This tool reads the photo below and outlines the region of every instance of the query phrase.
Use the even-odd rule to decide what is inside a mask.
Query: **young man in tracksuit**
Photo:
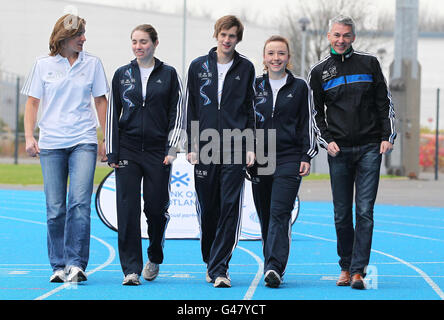
[[[365,270],[370,258],[373,228],[373,210],[378,188],[382,154],[392,151],[396,134],[394,124],[394,109],[388,88],[376,57],[366,53],[354,51],[352,44],[355,39],[355,26],[352,18],[340,15],[331,20],[328,37],[331,47],[331,53],[312,68],[309,77],[309,83],[313,91],[315,110],[316,129],[320,145],[327,149],[334,206],[335,224],[337,236],[337,248],[341,273],[337,282],[338,286],[351,286],[356,289],[364,289]],[[353,191],[356,190],[355,200],[356,204],[356,226],[353,228]]]
[[[263,55],[266,72],[256,79],[256,97],[255,101],[256,123],[257,130],[263,129],[265,138],[264,149],[268,158],[276,162],[275,172],[267,175],[257,174],[251,170],[253,196],[261,227],[264,258],[264,275],[265,284],[270,287],[277,287],[281,284],[288,260],[291,240],[291,215],[298,192],[302,178],[309,174],[311,160],[317,153],[316,140],[312,124],[312,114],[311,91],[305,80],[296,77],[287,69],[290,57],[290,49],[288,40],[280,36],[273,36],[265,42]],[[270,130],[275,130],[275,141],[268,140]],[[275,142],[275,148],[270,146]]]
[[[124,276],[123,285],[138,285],[143,266],[140,220],[141,210],[141,182],[143,178],[143,188],[144,212],[147,219],[149,240],[148,255],[149,260],[143,270],[143,277],[147,280],[153,280],[158,275],[159,267],[163,260],[163,249],[164,237],[169,217],[167,210],[169,205],[169,185],[171,164],[175,157],[184,115],[181,109],[181,86],[176,70],[153,56],[158,43],[156,30],[150,25],[141,25],[136,28],[131,35],[133,51],[136,57],[131,63],[121,67],[115,72],[112,82],[112,92],[107,117],[107,130],[106,141],[108,161],[111,167],[115,168],[118,230],[118,244],[120,259]]]
[[[207,282],[214,282],[214,287],[231,287],[231,281],[228,274],[228,265],[240,234],[242,198],[245,165],[251,166],[254,162],[254,144],[248,153],[244,145],[241,149],[222,150],[224,129],[232,130],[234,129],[254,131],[254,82],[255,76],[253,64],[235,50],[236,44],[242,40],[243,26],[235,16],[225,16],[216,21],[214,36],[217,41],[217,47],[210,50],[208,54],[194,60],[189,67],[186,100],[187,107],[188,161],[195,165],[195,187],[197,195],[197,210],[201,231],[201,248],[203,260],[207,265]],[[218,150],[212,150],[208,153],[214,161],[205,161],[200,153],[206,145],[199,141],[201,134],[206,132],[216,132],[220,139]],[[192,135],[192,123],[198,126],[197,136]],[[239,164],[233,158],[240,155],[244,158]],[[234,137],[235,142],[239,142],[240,137]],[[233,139],[227,143],[233,147]]]

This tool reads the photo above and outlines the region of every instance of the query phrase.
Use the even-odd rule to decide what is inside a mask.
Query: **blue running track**
[[[0,300],[205,300],[428,300],[444,300],[444,208],[434,207],[415,207],[375,205],[375,225],[371,260],[368,272],[368,290],[360,291],[334,285],[339,273],[332,205],[328,202],[306,202],[302,199],[299,217],[292,229],[291,253],[283,284],[279,289],[271,289],[264,286],[262,270],[263,266],[261,241],[240,241],[230,263],[231,289],[217,289],[205,281],[206,268],[201,259],[199,240],[165,240],[165,260],[161,267],[159,277],[153,282],[142,281],[142,286],[130,287],[120,285],[123,277],[120,267],[117,248],[117,234],[105,226],[98,217],[92,203],[92,213],[90,262],[87,270],[88,282],[79,284],[54,284],[49,282],[51,271],[48,261],[46,247],[46,219],[44,195],[42,191],[22,191],[0,190]],[[147,246],[148,240],[144,240],[144,253]]]

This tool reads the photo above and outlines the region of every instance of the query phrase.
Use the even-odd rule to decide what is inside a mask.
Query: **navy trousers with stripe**
[[[119,256],[123,272],[126,276],[132,273],[141,274],[143,267],[143,261],[141,237],[141,184],[143,178],[143,184],[142,188],[144,204],[143,210],[147,220],[149,241],[148,258],[151,262],[159,264],[163,262],[163,247],[166,229],[169,218],[168,212],[169,200],[169,185],[171,165],[166,166],[163,164],[164,156],[163,152],[136,152],[123,149],[120,153],[119,160],[127,160],[127,165],[121,168],[115,169],[116,180],[118,241]]]
[[[196,164],[194,170],[195,186],[197,197],[197,209],[201,231],[201,249],[203,260],[207,265],[209,277],[214,280],[220,276],[227,277],[228,268],[230,259],[239,239],[241,224],[241,218],[242,198],[244,183],[244,169],[242,164],[211,164],[207,165],[201,164]]]
[[[253,197],[257,213],[260,221],[263,245],[264,261],[264,273],[269,270],[275,270],[281,277],[284,274],[288,260],[291,240],[291,215],[301,182],[301,177],[299,173],[300,162],[289,162],[277,166],[274,174],[266,176],[258,176],[260,182],[252,184]]]

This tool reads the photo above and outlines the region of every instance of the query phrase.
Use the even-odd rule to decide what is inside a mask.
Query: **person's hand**
[[[36,141],[34,137],[30,137],[26,138],[26,151],[28,155],[32,157],[36,157],[40,152],[40,150],[38,146],[38,142]]]
[[[246,159],[247,167],[252,167],[254,165],[255,161],[255,153],[251,151],[248,151],[246,155]]]
[[[328,144],[327,151],[330,156],[335,157],[336,157],[340,150],[339,146],[333,141]]]
[[[119,168],[119,165],[115,163],[110,163],[109,166],[114,169],[117,168]]]
[[[198,163],[197,154],[198,153],[192,152],[191,152],[187,154],[187,160],[190,164],[194,165]]]
[[[302,176],[308,176],[310,173],[310,163],[306,162],[301,162],[300,167],[299,175]]]
[[[100,161],[103,162],[107,162],[108,159],[106,155],[106,145],[104,140],[100,145],[99,147],[99,151]]]
[[[163,163],[165,165],[169,165],[173,163],[173,161],[177,158],[174,156],[168,155],[166,156],[165,157]]]
[[[393,149],[393,144],[388,141],[382,141],[380,147],[380,154],[389,154]]]

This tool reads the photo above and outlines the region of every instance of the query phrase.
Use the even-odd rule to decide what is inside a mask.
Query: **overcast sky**
[[[279,1],[265,0],[187,0],[188,10],[196,12],[202,12],[206,14],[212,13],[216,16],[223,15],[229,13],[238,14],[243,11],[255,15],[260,19],[264,19],[268,13],[268,17],[277,17],[280,12],[290,5],[294,8],[295,0],[279,0]],[[181,10],[184,0],[93,0],[73,0],[77,1],[106,4],[116,6],[142,7],[143,5],[147,5],[160,10],[160,11],[173,13]],[[444,16],[444,1],[440,0],[419,0],[421,9],[426,9],[422,12],[432,12]],[[376,10],[378,9],[394,12],[396,5],[396,0],[374,0],[370,2],[374,4]],[[368,12],[374,12],[372,9]]]

